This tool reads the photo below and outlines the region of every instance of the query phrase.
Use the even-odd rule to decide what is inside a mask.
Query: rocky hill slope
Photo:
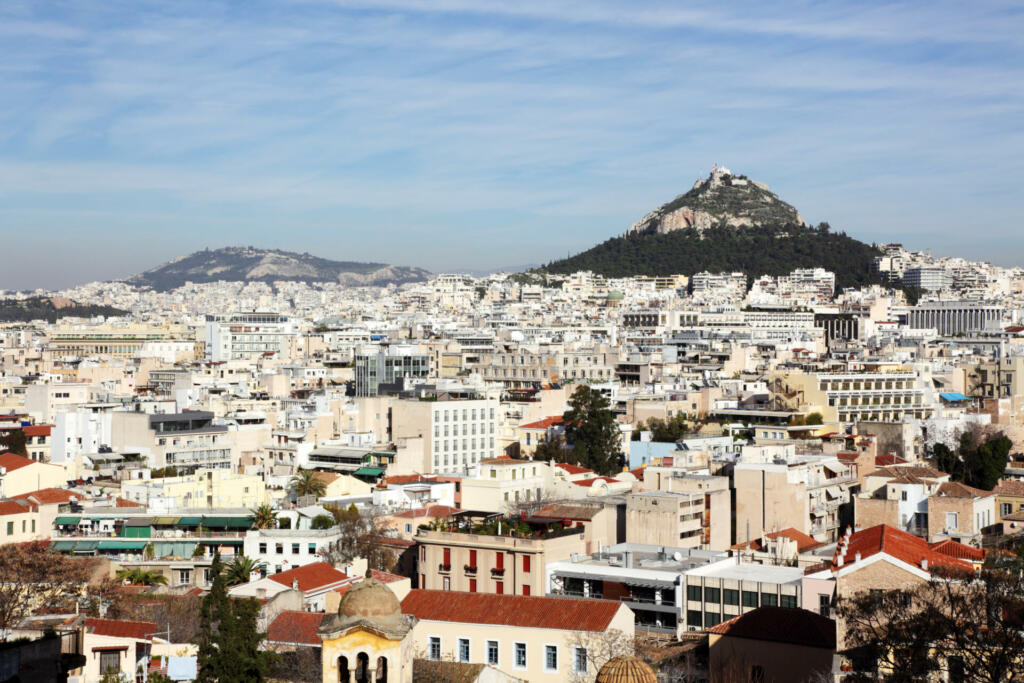
[[[419,268],[396,266],[380,263],[334,261],[310,255],[276,250],[268,250],[249,247],[227,247],[214,250],[206,250],[193,253],[126,279],[129,284],[164,291],[180,287],[187,282],[202,283],[221,281],[282,281],[335,282],[352,286],[398,284],[423,281],[429,276],[429,272]]]

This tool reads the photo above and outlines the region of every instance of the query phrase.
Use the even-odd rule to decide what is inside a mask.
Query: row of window
[[[6,535],[10,536],[15,534],[15,521],[8,521],[6,525]],[[21,522],[21,534],[28,533],[28,520],[23,519]],[[31,533],[36,533],[36,519],[31,520]]]
[[[453,450],[456,451],[460,450],[458,439],[453,439],[449,442],[447,439],[443,441],[434,441],[434,451],[437,452]],[[475,437],[471,439],[462,438],[461,443],[461,451],[477,450],[477,440]],[[488,448],[486,439],[482,436],[479,440],[479,448]],[[493,453],[495,445],[494,436],[489,438],[489,447]]]
[[[543,646],[544,668],[545,672],[559,672],[559,649],[557,645],[547,644]],[[528,648],[526,642],[514,642],[513,647],[513,667],[519,669],[526,669],[528,665]],[[573,648],[573,672],[578,673],[586,673],[588,666],[588,652],[585,647],[577,646]],[[485,656],[487,665],[500,667],[500,646],[498,640],[485,640]],[[457,650],[456,654],[459,662],[466,663],[471,662],[471,639],[459,637],[457,641]],[[440,636],[430,636],[428,643],[428,658],[435,660],[440,660],[442,656],[442,640]]]
[[[687,585],[687,601],[702,601],[708,603],[721,603],[727,605],[738,606],[742,600],[743,607],[778,606],[793,608],[797,607],[797,599],[795,595],[784,595],[780,596],[775,593],[760,593],[760,605],[758,600],[759,594],[755,591],[741,591],[737,589],[721,589],[717,587],[702,587],[698,585]]]
[[[478,420],[478,410],[475,408],[469,409],[463,408],[461,412],[461,420]],[[455,421],[459,421],[459,409],[449,411],[446,408],[443,412],[443,421],[447,422],[450,420]],[[495,407],[489,408],[489,419],[495,419]],[[483,419],[487,418],[484,408],[479,408],[479,418]],[[438,411],[438,415],[441,415],[442,411]]]
[[[461,432],[462,436],[466,436],[470,434],[477,435],[477,423],[469,424],[463,423]],[[452,431],[450,435],[449,425],[445,425],[443,433],[444,437],[455,436],[459,436],[459,425],[453,425],[451,428]],[[435,423],[434,430],[434,437],[437,438],[441,436],[441,427]],[[494,434],[495,430],[495,422],[489,422],[489,433]],[[488,433],[488,428],[481,424],[480,427],[480,435]]]
[[[265,542],[260,542],[258,546],[258,552],[262,555],[267,554],[268,550],[268,544]],[[316,543],[308,543],[306,549],[307,554],[313,555],[317,553]],[[301,554],[301,543],[291,543],[291,554]],[[275,543],[275,554],[284,554],[285,543]]]

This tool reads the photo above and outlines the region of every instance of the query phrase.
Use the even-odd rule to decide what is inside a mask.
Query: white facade
[[[321,553],[326,551],[341,538],[339,527],[323,530],[269,529],[247,531],[244,541],[242,553],[264,567],[268,574],[278,573],[323,560]]]

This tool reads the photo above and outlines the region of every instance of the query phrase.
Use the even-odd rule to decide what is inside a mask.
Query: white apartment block
[[[297,335],[297,326],[285,316],[276,313],[260,312],[236,313],[225,316],[208,316],[205,331],[206,350],[208,359],[215,362],[244,359],[271,353],[284,355],[288,348],[288,339]]]

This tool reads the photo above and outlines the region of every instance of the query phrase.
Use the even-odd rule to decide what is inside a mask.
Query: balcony
[[[438,566],[438,571],[441,573],[450,573],[451,569],[451,564],[440,563]]]
[[[498,578],[503,577],[505,573],[505,569],[491,568],[491,574],[492,578]]]
[[[478,567],[474,566],[466,565],[464,567],[464,573],[468,576],[476,576],[478,571]]]

